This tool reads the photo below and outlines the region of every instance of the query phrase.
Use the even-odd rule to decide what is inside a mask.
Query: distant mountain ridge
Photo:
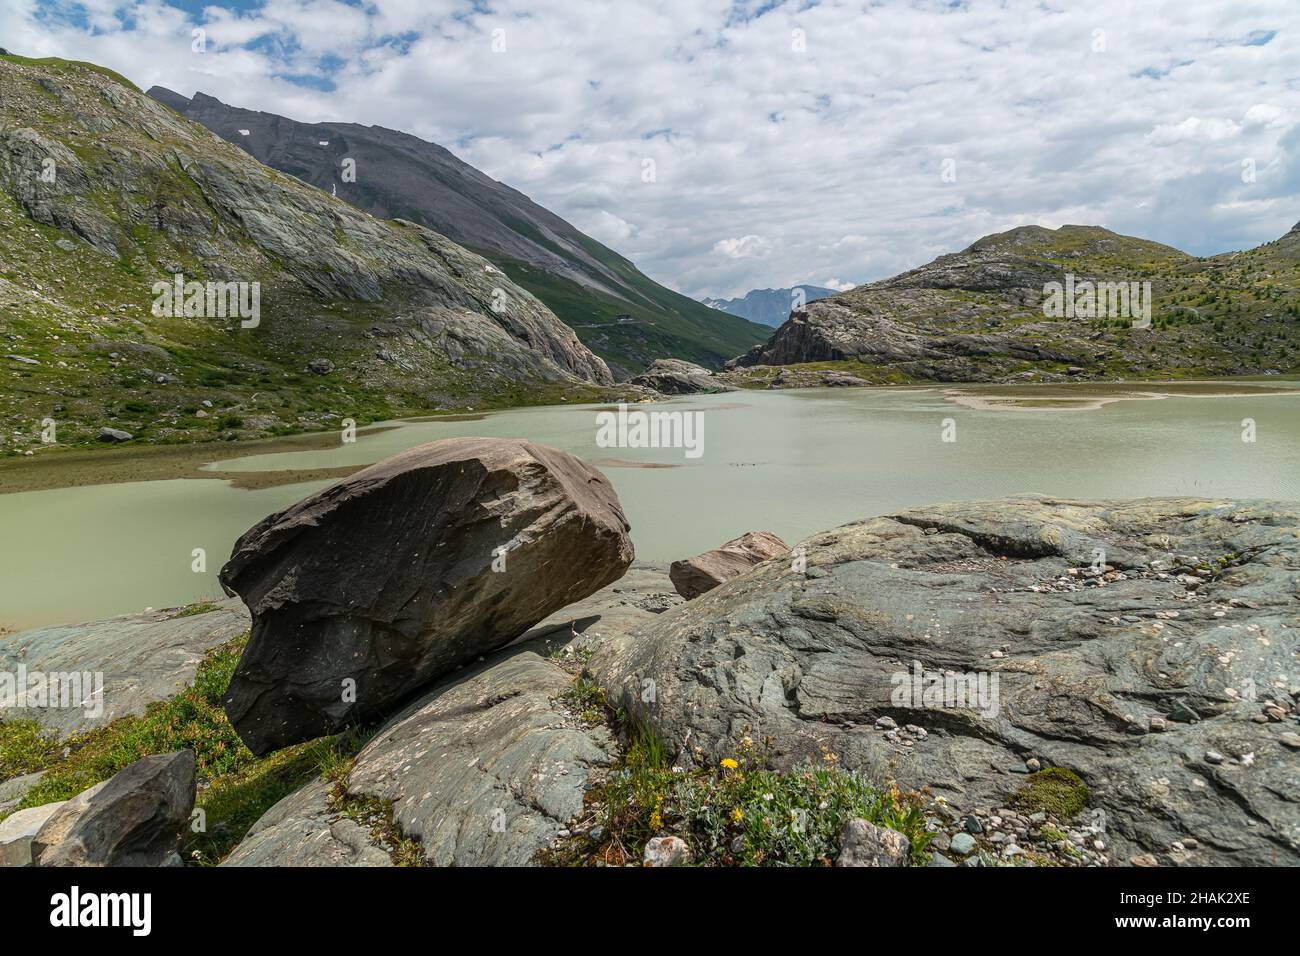
[[[724,299],[708,298],[701,301],[708,307],[742,317],[766,326],[776,327],[785,322],[796,303],[794,294],[796,289],[804,290],[804,303],[835,295],[837,290],[808,284],[802,284],[790,288],[752,290],[742,297]]]
[[[730,318],[652,281],[627,260],[512,188],[494,180],[440,146],[400,131],[351,123],[303,123],[274,114],[233,107],[201,92],[190,98],[156,85],[148,95],[238,146],[267,165],[290,174],[381,218],[407,220],[426,226],[491,260],[515,281],[535,294],[623,379],[635,374],[659,357],[682,358],[717,369],[727,359],[763,339],[764,330],[738,317]],[[355,182],[342,176],[345,159],[355,161]]]
[[[746,373],[747,384],[800,384],[806,376],[776,373],[776,366],[818,365],[818,375],[830,364],[871,383],[927,381],[994,382],[1272,374],[1300,370],[1300,224],[1282,237],[1246,251],[1197,258],[1160,243],[1122,235],[1098,226],[1066,225],[1053,230],[1032,224],[981,238],[960,252],[944,255],[919,268],[819,300],[792,314],[767,340],[727,365],[732,370],[767,368],[767,373]],[[1091,300],[1101,301],[1103,288],[1114,306],[1113,291],[1141,292],[1126,306],[1093,310]],[[1059,309],[1061,287],[1078,295],[1077,308]]]

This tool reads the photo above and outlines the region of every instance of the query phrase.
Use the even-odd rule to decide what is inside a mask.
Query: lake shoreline
[[[332,429],[277,437],[227,442],[216,441],[169,445],[85,446],[54,450],[31,457],[0,461],[0,495],[95,485],[176,479],[223,480],[240,489],[255,490],[290,484],[345,477],[365,466],[249,472],[229,472],[209,467],[225,460],[268,454],[328,449],[339,443],[339,431]],[[1229,398],[1300,395],[1300,385],[1281,385],[1258,379],[1157,380],[1129,380],[1122,382],[1033,383],[1002,385],[967,385],[941,382],[906,385],[874,385],[852,390],[858,392],[938,392],[952,405],[976,411],[1008,412],[1094,411],[1120,402],[1174,398]],[[408,416],[359,428],[357,438],[386,432],[412,422],[461,422],[482,420],[493,414],[517,409],[507,408],[474,412]],[[843,388],[823,387],[789,391],[841,394]],[[655,467],[610,459],[608,467]],[[518,406],[580,409],[588,406],[558,404],[547,406]],[[664,401],[690,400],[699,396],[664,396]],[[1082,390],[1098,394],[1071,397]],[[592,410],[608,407],[594,404]]]
[[[605,447],[599,440],[594,404],[535,407],[494,412],[479,419],[380,423],[360,432],[356,443],[342,443],[338,432],[242,443],[68,451],[22,462],[44,489],[0,496],[0,525],[13,545],[0,551],[0,621],[13,628],[76,618],[91,620],[152,606],[216,599],[222,594],[216,574],[238,537],[259,521],[348,474],[419,445],[448,438],[526,439],[564,451],[598,467],[619,494],[640,560],[670,563],[757,529],[791,541],[868,516],[947,502],[971,502],[1030,492],[1063,498],[1182,496],[1300,500],[1300,393],[1267,400],[1119,402],[1096,415],[1032,416],[997,414],[953,405],[940,387],[890,388],[790,390],[678,397],[653,407],[705,419],[703,456],[687,459],[685,447]],[[1253,393],[1257,388],[1219,381],[1180,392]],[[971,394],[1038,396],[1040,389],[995,388]],[[1116,391],[1093,384],[1069,394],[1094,398]]]

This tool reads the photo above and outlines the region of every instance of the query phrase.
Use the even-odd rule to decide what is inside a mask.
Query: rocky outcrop
[[[51,817],[32,842],[41,847],[33,857],[37,866],[155,866],[180,864],[179,851],[195,800],[195,758],[192,751],[185,750],[172,753],[148,756],[129,765],[98,787],[95,793],[78,808],[74,818],[59,818],[76,800]]]
[[[628,526],[611,485],[598,471],[566,453],[520,440],[458,438],[420,446],[365,469],[264,520],[240,538],[220,576],[225,586],[241,595],[253,613],[252,635],[224,701],[233,725],[255,754],[318,736],[389,711],[406,696],[445,673],[507,643],[544,618],[621,577],[634,556]]]
[[[2,719],[33,719],[48,729],[65,734],[102,726],[124,716],[142,714],[149,703],[169,699],[191,682],[205,653],[249,630],[249,613],[237,599],[219,601],[213,610],[187,615],[176,611],[150,611],[82,624],[45,626],[11,635],[0,641],[0,671],[42,676],[31,688],[50,688],[53,676],[61,679],[57,696],[66,706],[11,707],[0,711]]]
[[[283,866],[294,867],[385,867],[393,865],[390,855],[377,845],[362,825],[329,805],[329,783],[316,781],[278,802],[259,819],[221,865],[245,867]]]
[[[685,361],[673,359],[656,359],[645,371],[631,379],[630,384],[653,389],[661,394],[674,395],[708,393],[735,390],[731,386],[720,380],[709,370]]]
[[[636,562],[616,581],[586,598],[568,605],[537,624],[518,643],[544,636],[564,643],[574,635],[582,637],[582,646],[593,647],[609,636],[627,633],[635,627],[649,622],[670,608],[681,604],[684,600],[675,592],[665,566]]]
[[[530,863],[538,851],[550,844],[582,809],[586,787],[615,760],[615,744],[604,725],[586,726],[562,699],[573,685],[573,678],[545,655],[545,640],[515,647],[471,672],[437,688],[394,719],[359,754],[347,782],[351,794],[391,801],[395,821],[406,836],[417,839],[428,862],[442,866],[518,866]]]
[[[43,777],[43,772],[35,772],[16,777],[0,782],[0,816],[13,811],[26,795]]]
[[[674,587],[683,598],[690,600],[749,570],[757,564],[788,552],[789,548],[779,537],[769,532],[749,532],[714,549],[691,558],[676,561],[671,564],[669,574]]]
[[[747,736],[772,742],[774,760],[786,767],[833,752],[841,764],[945,797],[949,812],[1008,806],[1021,793],[1034,766],[1077,772],[1090,814],[1099,811],[1109,862],[1266,865],[1300,864],[1300,807],[1295,754],[1287,742],[1300,701],[1294,673],[1300,638],[1300,508],[1273,502],[1159,499],[1101,502],[1029,497],[920,509],[843,526],[805,540],[806,573],[786,561],[770,561],[631,632],[606,641],[589,663],[613,702],[654,725],[684,757],[716,762]]]
[[[86,813],[92,799],[104,788],[108,781],[104,780],[73,797],[57,804],[57,811],[49,816],[33,839],[31,851],[34,861],[44,852],[61,843],[76,823]]]
[[[919,268],[813,302],[797,310],[767,340],[726,365],[729,370],[835,362],[871,367],[874,381],[1011,382],[1028,375],[1039,381],[1143,376],[1162,369],[1229,375],[1291,368],[1299,357],[1289,345],[1260,347],[1281,333],[1285,338],[1286,312],[1264,303],[1295,293],[1291,272],[1299,241],[1291,235],[1249,251],[1198,259],[1162,244],[1116,234],[1101,227],[1068,225],[1055,230],[1030,225],[984,237],[960,252],[944,255]],[[1234,287],[1251,288],[1258,303],[1242,313],[1218,304],[1217,286],[1230,277]],[[811,375],[770,380],[770,387],[800,387]],[[1050,284],[1059,284],[1060,309],[1053,303]],[[1064,308],[1067,287],[1073,301]]]
[[[727,366],[731,369],[762,365],[793,365],[812,362],[851,361],[866,365],[891,367],[915,379],[961,382],[993,381],[996,377],[982,368],[990,358],[1018,371],[1023,364],[1046,363],[1096,364],[1085,344],[1052,346],[1043,343],[1059,336],[1044,324],[1003,335],[970,333],[934,334],[925,328],[912,326],[897,314],[901,309],[864,313],[839,297],[820,301],[793,315],[764,345],[757,346]],[[944,293],[925,293],[910,289],[898,294],[907,298],[909,308],[944,308]],[[1019,315],[1023,319],[1033,314],[1026,310]]]

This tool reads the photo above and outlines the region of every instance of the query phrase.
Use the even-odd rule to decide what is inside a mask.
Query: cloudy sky
[[[246,0],[219,6],[184,0],[0,0],[0,45],[29,56],[57,55],[110,65],[146,89],[153,83],[307,121],[342,120],[399,128],[443,144],[480,169],[518,188],[634,261],[653,278],[695,297],[805,282],[841,285],[884,277],[1018,224],[1098,224],[1203,254],[1247,247],[1280,236],[1300,218],[1300,4],[1297,0],[1129,0],[794,2],[689,0]]]

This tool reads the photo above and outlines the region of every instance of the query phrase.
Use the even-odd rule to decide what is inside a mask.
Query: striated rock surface
[[[42,853],[62,842],[89,807],[92,799],[104,788],[108,781],[104,780],[71,798],[57,803],[58,811],[49,816],[33,838],[31,852],[33,859],[38,859]]]
[[[38,784],[44,775],[43,771],[23,775],[0,782],[0,814],[9,813],[19,804],[29,791]]]
[[[695,394],[735,390],[732,386],[722,381],[709,370],[685,361],[674,359],[656,359],[645,371],[630,380],[630,384],[650,388],[663,394]]]
[[[328,804],[329,784],[317,780],[278,802],[259,819],[221,865],[249,867],[279,866],[294,867],[385,867],[393,865],[389,855],[373,843],[366,829],[340,812],[332,811]]]
[[[615,745],[605,726],[587,727],[559,700],[572,686],[574,678],[545,656],[546,642],[534,641],[511,649],[477,669],[440,686],[392,720],[359,755],[348,780],[348,792],[392,801],[394,818],[404,834],[419,840],[428,861],[436,865],[479,866],[519,866],[529,864],[582,808],[586,784],[615,760]]]
[[[403,697],[457,666],[510,642],[542,619],[621,577],[634,556],[627,523],[611,485],[598,471],[566,453],[520,440],[457,438],[421,446],[371,466],[259,523],[237,542],[220,580],[243,597],[253,613],[252,635],[224,701],[233,725],[256,754],[318,736],[391,710]]]
[[[150,611],[81,624],[45,626],[11,635],[0,641],[0,672],[16,673],[21,665],[31,674],[49,675],[78,675],[81,697],[70,706],[13,708],[0,709],[0,719],[33,719],[47,728],[64,734],[101,726],[123,716],[142,714],[149,703],[169,699],[191,682],[205,653],[249,630],[249,613],[236,598],[219,601],[216,610],[178,617],[176,611]],[[98,685],[98,674],[103,674],[102,693]]]
[[[673,562],[669,570],[670,578],[677,592],[686,599],[690,600],[747,571],[761,562],[788,552],[789,548],[779,537],[769,532],[749,532],[714,549],[691,558]]]
[[[622,577],[591,595],[564,607],[529,630],[518,643],[538,637],[549,637],[563,641],[575,634],[582,636],[584,645],[597,643],[608,635],[625,633],[637,625],[651,621],[659,614],[682,603],[683,599],[675,592],[665,566],[635,561]]]
[[[427,859],[433,863],[525,865],[533,861],[536,852],[550,844],[581,806],[585,786],[614,759],[615,746],[606,730],[583,725],[562,698],[572,686],[572,675],[554,664],[649,620],[679,602],[662,567],[635,564],[623,578],[542,621],[523,639],[480,666],[447,679],[395,717],[358,757],[348,781],[350,794],[393,800],[395,818],[407,836],[418,834]],[[326,786],[317,782],[278,803],[255,825],[222,865],[387,866],[390,861],[361,828],[328,807]]]
[[[1300,508],[1278,502],[1170,499],[1103,502],[1024,497],[920,509],[852,524],[807,539],[807,573],[774,560],[602,646],[589,664],[613,701],[651,722],[689,759],[696,747],[710,762],[732,753],[739,738],[771,739],[775,760],[789,766],[833,751],[842,763],[912,788],[929,787],[957,810],[1008,806],[1036,766],[1066,768],[1079,774],[1113,862],[1150,858],[1163,863],[1261,865],[1300,864],[1300,763],[1286,741],[1300,702]],[[645,680],[654,681],[653,703],[642,703]]]

